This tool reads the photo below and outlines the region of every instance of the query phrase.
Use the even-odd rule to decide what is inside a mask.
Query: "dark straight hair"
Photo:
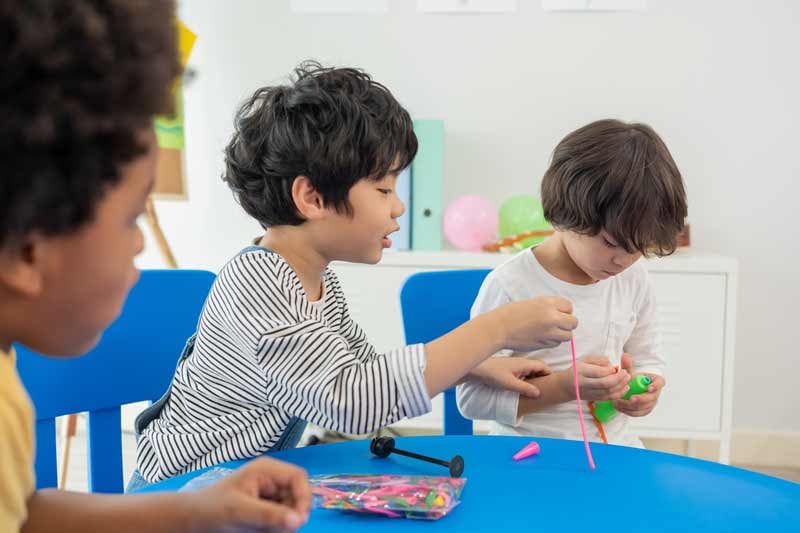
[[[666,145],[650,126],[638,123],[626,123],[609,118],[591,123],[567,135],[555,148],[551,163],[542,180],[541,197],[545,218],[556,228],[594,236],[604,229],[621,246],[630,253],[638,251],[644,254],[669,255],[675,251],[675,237],[683,228],[687,214],[687,202],[684,184],[680,173]]]

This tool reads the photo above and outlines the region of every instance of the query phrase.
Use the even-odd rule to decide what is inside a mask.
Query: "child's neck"
[[[296,231],[298,227],[290,226],[283,226],[268,229],[258,244],[280,255],[286,260],[298,276],[309,301],[318,301],[322,295],[323,274],[330,261],[318,253],[308,240],[305,232]]]
[[[566,248],[561,231],[556,231],[552,236],[548,238],[540,245],[533,248],[532,252],[542,267],[553,276],[563,281],[577,285],[590,285],[597,281],[586,274],[571,258]]]

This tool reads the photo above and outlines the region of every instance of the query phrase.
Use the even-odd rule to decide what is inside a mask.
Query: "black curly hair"
[[[638,123],[626,123],[612,118],[591,123],[567,135],[555,148],[550,165],[541,183],[541,199],[545,218],[556,228],[593,236],[604,230],[629,253],[640,252],[646,256],[652,254],[662,256],[674,253],[676,236],[683,229],[687,213],[687,199],[682,177],[665,143],[649,125]]]
[[[180,72],[174,2],[167,0],[0,0],[0,203],[0,248],[21,241],[34,230],[47,235],[67,234],[90,222],[105,191],[120,180],[120,167],[145,152],[140,133],[151,124],[154,115],[172,112],[170,86]]]
[[[304,222],[293,201],[291,191],[294,180],[299,176],[308,177],[326,205],[352,216],[352,207],[348,201],[348,191],[361,179],[379,180],[391,172],[397,172],[408,166],[416,155],[417,141],[409,114],[396,100],[388,89],[360,70],[351,68],[326,68],[313,61],[305,61],[294,70],[295,78],[289,86],[261,87],[243,104],[236,115],[235,132],[225,151],[226,170],[223,179],[227,182],[241,206],[265,228],[278,225],[298,225]]]

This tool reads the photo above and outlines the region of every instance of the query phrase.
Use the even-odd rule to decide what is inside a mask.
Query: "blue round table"
[[[515,463],[510,457],[532,439],[520,437],[437,436],[395,439],[398,448],[448,460],[457,453],[465,459],[464,476],[467,480],[460,505],[448,515],[434,522],[378,517],[320,509],[314,510],[304,531],[381,531],[490,531],[499,527],[523,531],[625,532],[630,531],[695,531],[800,532],[800,484],[740,469],[670,454],[623,447],[592,444],[592,451],[598,468],[589,470],[582,442],[545,439],[535,439],[542,446],[540,454]],[[301,448],[275,453],[269,456],[304,467],[310,475],[345,473],[385,473],[431,475],[446,475],[446,468],[396,455],[383,459],[373,457],[369,450],[369,439]],[[205,470],[200,470],[147,487],[138,492],[175,491]],[[234,462],[221,465],[231,468],[244,463]]]

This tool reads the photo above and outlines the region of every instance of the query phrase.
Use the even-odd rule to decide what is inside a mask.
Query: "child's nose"
[[[633,264],[637,260],[638,260],[641,254],[637,252],[638,253],[629,254],[627,253],[615,256],[614,262],[618,267],[626,268]]]
[[[404,203],[398,198],[397,198],[392,210],[392,217],[396,219],[403,215],[406,211],[406,207]]]

